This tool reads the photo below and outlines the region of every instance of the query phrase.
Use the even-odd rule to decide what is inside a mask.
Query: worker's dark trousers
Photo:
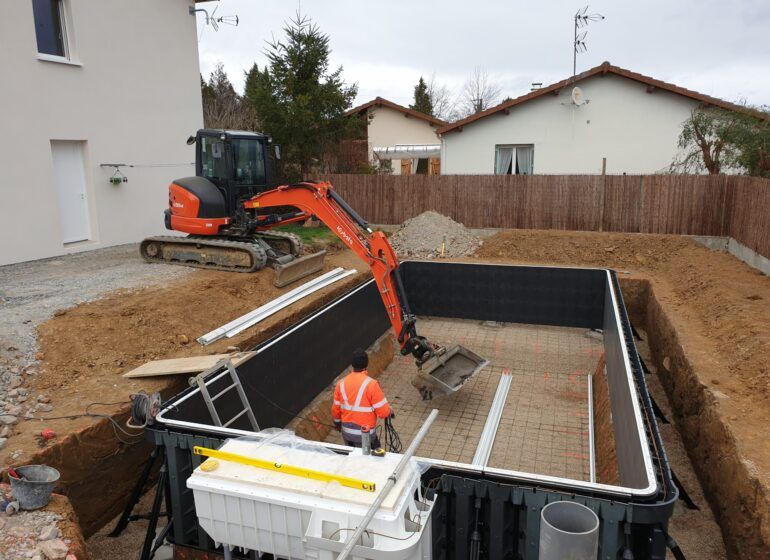
[[[371,449],[376,449],[381,447],[380,441],[376,434],[373,431],[370,437],[370,443]],[[351,441],[347,439],[343,435],[343,439],[346,445],[352,447],[361,448],[362,444],[360,440],[356,442],[357,441]]]

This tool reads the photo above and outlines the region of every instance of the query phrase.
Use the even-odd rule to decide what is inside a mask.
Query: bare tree
[[[428,95],[431,101],[431,105],[433,110],[433,116],[441,120],[450,121],[453,119],[455,112],[455,104],[453,98],[452,91],[445,85],[438,83],[434,73],[430,78],[428,85]]]
[[[221,62],[217,65],[206,83],[201,75],[201,82],[204,124],[208,128],[235,129],[248,130],[258,130],[257,120],[253,110],[234,89]]]
[[[457,109],[460,117],[465,117],[487,109],[497,104],[502,92],[501,86],[492,80],[486,70],[481,67],[476,67],[471,75],[463,85],[457,103]]]

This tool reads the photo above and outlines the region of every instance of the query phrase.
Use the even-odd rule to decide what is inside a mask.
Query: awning
[[[380,159],[386,160],[395,159],[413,159],[436,158],[440,157],[441,148],[441,144],[419,145],[406,145],[398,144],[391,147],[374,147],[372,152]]]

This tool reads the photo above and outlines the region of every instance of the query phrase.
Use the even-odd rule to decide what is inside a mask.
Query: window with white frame
[[[495,174],[531,175],[533,172],[533,165],[534,145],[529,144],[527,145],[496,145],[495,150]]]
[[[32,0],[33,11],[38,50],[38,54],[56,57],[69,58],[66,30],[64,0]]]

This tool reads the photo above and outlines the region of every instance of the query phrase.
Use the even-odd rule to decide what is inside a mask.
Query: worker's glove
[[[334,421],[336,422],[333,423],[335,431],[341,432],[341,422]]]
[[[396,417],[395,412],[391,411],[389,417],[391,420],[396,418],[394,417]]]

